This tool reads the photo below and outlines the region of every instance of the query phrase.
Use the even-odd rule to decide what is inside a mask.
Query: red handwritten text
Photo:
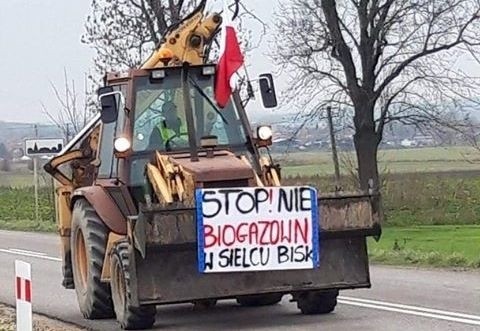
[[[281,220],[269,220],[254,222],[240,222],[236,224],[227,224],[215,226],[207,224],[204,225],[205,244],[205,248],[218,247],[230,247],[237,244],[246,243],[250,245],[269,245],[292,244],[308,244],[312,235],[309,220],[306,218],[302,220],[297,219]]]

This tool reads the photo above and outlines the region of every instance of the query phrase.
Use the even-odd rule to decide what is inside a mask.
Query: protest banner
[[[196,194],[196,206],[198,253],[198,267],[201,272],[209,273],[214,272],[256,271],[277,270],[312,269],[319,265],[319,229],[317,193],[315,189],[308,187],[249,187],[245,188],[207,189],[197,189]]]

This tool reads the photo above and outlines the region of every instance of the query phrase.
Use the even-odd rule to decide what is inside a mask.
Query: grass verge
[[[19,231],[34,232],[57,232],[57,227],[55,221],[43,221],[37,222],[30,220],[0,220],[0,229],[5,230]]]
[[[480,172],[471,172],[393,174],[383,177],[382,198],[386,218],[385,222],[386,226],[403,227],[426,225],[480,225]],[[333,185],[332,177],[310,176],[298,176],[283,179],[283,185],[310,185],[318,188],[320,193],[332,191]],[[356,185],[351,183],[351,178],[343,177],[341,182],[346,191],[353,190]]]
[[[452,225],[453,226],[446,225],[442,226],[395,227],[386,227],[383,231],[382,237],[378,243],[373,240],[369,240],[369,250],[370,260],[376,263],[396,265],[411,265],[441,267],[453,267],[480,268],[480,226]]]

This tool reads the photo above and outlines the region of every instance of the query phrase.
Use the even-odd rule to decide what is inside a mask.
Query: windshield
[[[134,117],[133,148],[135,152],[159,150],[165,151],[188,150],[188,134],[180,70],[167,71],[167,77],[160,81],[152,83],[149,77],[141,77],[136,79],[135,90],[136,95]],[[237,146],[246,144],[246,136],[237,112],[232,102],[225,108],[219,110],[215,108],[213,100],[213,76],[204,76],[198,73],[198,70],[192,70],[190,74],[189,95],[193,112],[197,146],[200,147],[200,138],[207,136],[217,136],[219,145],[228,146]]]

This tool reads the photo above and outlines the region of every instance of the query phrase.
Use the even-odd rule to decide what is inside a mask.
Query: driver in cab
[[[150,136],[149,146],[154,150],[160,146],[163,147],[168,151],[173,148],[186,147],[188,146],[188,133],[186,123],[184,123],[178,115],[178,110],[176,105],[170,101],[166,101],[162,107],[162,114],[164,119],[154,128]]]

